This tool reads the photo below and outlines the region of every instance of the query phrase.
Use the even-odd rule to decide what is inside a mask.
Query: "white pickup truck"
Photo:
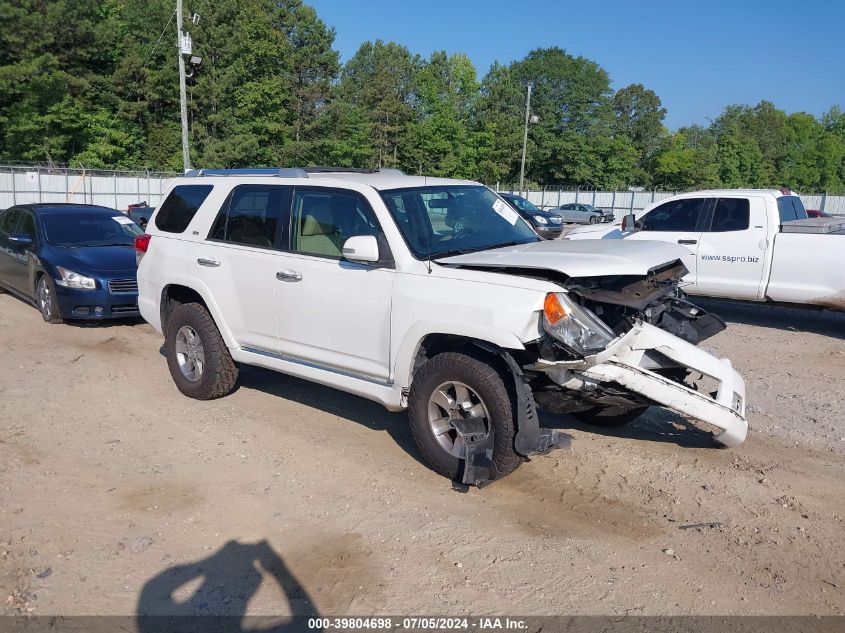
[[[629,217],[612,227],[592,226],[574,229],[563,239],[621,239],[627,241],[656,241],[676,243],[686,248],[687,253],[683,260],[689,272],[681,285],[688,294],[759,302],[794,303],[845,311],[845,218],[808,218],[800,199],[787,190],[711,190],[686,193],[662,200],[647,207],[633,220]]]

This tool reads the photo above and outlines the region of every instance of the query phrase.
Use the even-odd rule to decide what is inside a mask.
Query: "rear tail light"
[[[136,260],[136,265],[139,265],[144,255],[148,250],[151,239],[151,235],[145,233],[141,235],[136,236],[135,240]]]
[[[135,249],[137,253],[146,253],[149,247],[151,239],[151,235],[147,234],[144,234],[136,236],[135,241]]]

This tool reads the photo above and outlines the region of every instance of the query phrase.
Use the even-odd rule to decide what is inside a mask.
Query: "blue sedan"
[[[120,212],[106,207],[74,204],[43,203],[18,205],[0,213],[0,291],[5,290],[35,304],[47,323],[60,323],[64,319],[80,319],[97,320],[139,316],[134,239],[143,232],[133,221]]]

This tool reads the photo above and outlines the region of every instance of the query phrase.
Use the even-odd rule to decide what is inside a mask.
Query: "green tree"
[[[531,112],[539,117],[539,122],[529,128],[532,147],[526,168],[529,178],[538,182],[568,185],[597,184],[597,175],[600,174],[602,149],[597,139],[609,136],[611,117],[609,76],[598,64],[583,57],[574,57],[558,47],[532,50],[524,59],[513,63],[511,67],[515,82],[524,87],[530,82],[534,85]]]
[[[336,95],[337,100],[347,105],[347,112],[364,121],[367,129],[367,143],[373,167],[399,165],[399,150],[414,115],[416,74],[421,64],[419,57],[411,54],[405,47],[395,43],[378,40],[362,44],[343,69]]]
[[[524,100],[524,90],[515,79],[510,69],[495,62],[481,82],[476,116],[479,177],[488,182],[515,182],[518,174],[523,132]],[[534,150],[533,142],[529,150]]]
[[[431,58],[421,67],[416,76],[416,96],[415,119],[411,126],[406,140],[408,144],[403,154],[407,162],[420,173],[428,173],[439,176],[470,177],[477,173],[477,160],[475,142],[472,133],[472,121],[479,88],[475,69],[468,57],[461,54],[447,55],[443,50],[432,54]]]

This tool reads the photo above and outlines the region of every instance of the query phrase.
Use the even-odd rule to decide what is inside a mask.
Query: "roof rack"
[[[308,178],[308,173],[300,168],[235,168],[231,169],[196,169],[185,172],[184,177],[223,176],[260,176],[286,178]]]
[[[320,173],[353,173],[368,174],[405,175],[404,171],[394,168],[358,168],[342,167],[320,166],[305,167],[304,172],[317,174]]]

